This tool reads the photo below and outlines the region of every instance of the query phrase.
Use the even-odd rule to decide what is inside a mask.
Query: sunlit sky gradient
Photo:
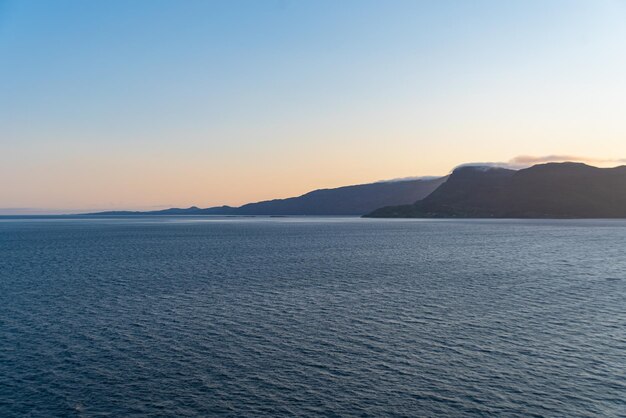
[[[458,164],[477,161],[508,161],[517,156],[573,155],[605,166],[626,158],[626,1],[576,0],[498,1],[174,1],[0,1],[0,208],[37,208],[41,210],[135,209],[232,204],[297,195],[312,189],[410,176],[445,174]]]

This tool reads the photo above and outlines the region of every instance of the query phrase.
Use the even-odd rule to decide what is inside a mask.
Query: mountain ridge
[[[406,217],[429,218],[447,217],[476,218],[626,218],[626,165],[612,168],[600,168],[581,163],[564,162],[539,164],[524,169],[514,170],[503,168],[466,166],[455,169],[445,183],[427,197],[410,205],[400,205],[384,207],[365,215],[365,217],[400,218]]]
[[[295,197],[268,200],[245,204],[238,207],[228,206],[220,206],[205,208],[194,206],[187,208],[172,208],[154,211],[112,211],[89,213],[84,215],[119,216],[146,215],[236,215],[240,216],[249,215],[350,215],[359,216],[372,211],[379,207],[388,205],[410,203],[425,197],[442,184],[447,177],[442,177],[369,183],[331,188],[317,189]]]

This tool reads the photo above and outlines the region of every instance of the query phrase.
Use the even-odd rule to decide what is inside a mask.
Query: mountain
[[[447,178],[442,177],[374,183],[316,190],[297,197],[264,201],[248,204],[238,207],[225,206],[206,208],[191,207],[183,209],[177,208],[146,212],[115,211],[94,213],[88,215],[362,215],[382,206],[407,204],[422,199],[439,187]]]
[[[580,163],[550,163],[537,165],[518,171],[500,168],[467,166],[456,168],[445,183],[427,197],[411,205],[390,206],[381,208],[370,213],[365,217],[417,217],[421,218],[444,217],[489,218],[626,218],[626,166],[611,168],[599,168]]]

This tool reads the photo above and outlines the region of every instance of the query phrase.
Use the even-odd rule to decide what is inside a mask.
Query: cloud
[[[399,182],[417,180],[432,180],[437,179],[443,177],[441,176],[412,176],[408,177],[404,177],[389,179],[376,181],[376,183],[384,183]]]
[[[506,162],[472,162],[470,163],[464,163],[457,166],[455,168],[471,167],[480,168],[486,170],[492,168],[503,168],[510,169],[515,168],[510,163]]]
[[[626,163],[626,159],[604,159],[584,157],[569,155],[557,155],[535,156],[521,155],[523,156],[518,156],[510,160],[509,163],[512,166],[527,167],[536,164],[555,162],[578,162],[603,165],[618,164]]]
[[[516,170],[527,168],[534,165],[555,162],[579,162],[592,165],[605,166],[611,166],[626,164],[626,159],[607,159],[583,157],[570,155],[556,155],[536,156],[522,155],[513,158],[507,162],[472,162],[459,165],[454,169],[465,167],[474,167],[486,169],[495,168],[502,168]]]

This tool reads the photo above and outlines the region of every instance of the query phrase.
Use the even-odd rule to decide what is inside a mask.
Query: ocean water
[[[375,416],[626,416],[626,221],[386,220],[339,218],[202,218],[165,217],[104,219],[0,219],[0,416]]]

